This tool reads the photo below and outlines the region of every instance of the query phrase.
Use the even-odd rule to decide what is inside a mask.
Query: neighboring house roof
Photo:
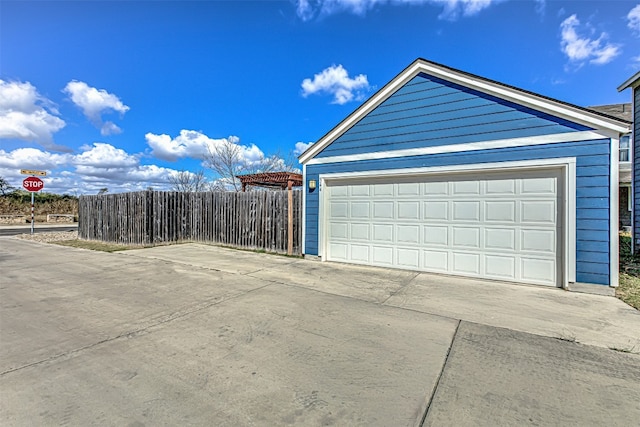
[[[615,117],[623,120],[631,122],[633,120],[632,113],[632,103],[624,103],[622,104],[615,104],[596,106],[592,106],[588,107],[588,109],[601,113],[605,114],[611,117]]]
[[[617,88],[619,92],[620,92],[630,87],[634,88],[634,89],[640,86],[640,71],[638,71],[631,77],[623,83]]]
[[[383,102],[410,80],[419,74],[423,73],[503,99],[558,117],[593,128],[616,133],[626,133],[630,131],[630,122],[622,119],[524,90],[430,61],[418,58],[335,127],[298,157],[303,164],[312,158]]]

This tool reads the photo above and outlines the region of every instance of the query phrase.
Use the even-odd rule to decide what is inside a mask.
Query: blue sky
[[[17,188],[21,183],[20,169],[46,169],[45,191],[74,194],[95,194],[101,187],[113,192],[169,188],[167,177],[179,170],[199,171],[207,148],[225,139],[240,146],[248,162],[276,154],[287,159],[317,140],[418,57],[581,106],[630,102],[630,92],[617,93],[616,88],[640,68],[640,3],[633,1],[387,0],[221,1],[1,1],[0,11],[0,174]],[[209,180],[218,178],[205,168]]]

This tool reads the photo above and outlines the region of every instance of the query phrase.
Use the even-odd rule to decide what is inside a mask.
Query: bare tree
[[[207,191],[208,185],[204,172],[201,170],[195,173],[188,171],[182,170],[168,176],[168,180],[173,191],[182,192],[198,192]]]
[[[220,178],[212,184],[212,190],[225,191],[232,190],[237,192],[242,190],[241,183],[237,177],[241,175],[270,172],[292,171],[296,170],[291,159],[285,160],[277,153],[268,157],[262,156],[259,159],[250,161],[246,159],[243,153],[243,147],[235,143],[234,138],[228,138],[222,142],[208,148],[208,154],[204,160],[204,164],[216,173]]]
[[[8,181],[3,177],[0,176],[0,194],[4,196],[16,190],[16,188],[10,185]]]

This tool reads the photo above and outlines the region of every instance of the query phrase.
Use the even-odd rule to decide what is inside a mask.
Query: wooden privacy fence
[[[241,248],[262,250],[286,254],[289,246],[293,254],[302,255],[301,243],[302,197],[301,191],[292,191],[292,226],[289,226],[288,191],[258,191],[242,193],[223,192],[192,193],[144,191],[139,192],[85,196],[79,197],[78,232],[80,239],[95,240],[124,244],[149,245],[185,241],[209,242]],[[287,231],[292,227],[291,246]]]

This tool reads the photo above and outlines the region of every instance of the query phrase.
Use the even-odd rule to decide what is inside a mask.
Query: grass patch
[[[619,285],[616,291],[616,296],[623,301],[638,310],[640,310],[640,277],[621,272],[619,276]]]
[[[110,252],[108,253],[119,251],[139,248],[139,246],[133,246],[123,245],[108,243],[97,241],[90,241],[74,239],[75,240],[67,240],[52,242],[50,242],[59,245],[77,248],[86,249],[105,252]]]
[[[620,247],[620,264],[619,285],[616,289],[616,296],[624,302],[640,311],[640,255],[631,253],[631,234],[621,233],[619,237]]]

